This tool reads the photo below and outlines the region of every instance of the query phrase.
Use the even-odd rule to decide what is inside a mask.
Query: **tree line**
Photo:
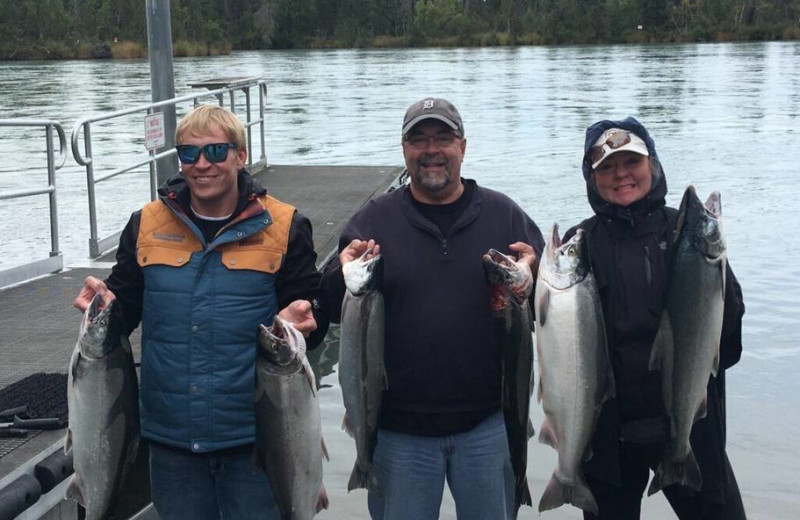
[[[171,0],[173,41],[189,54],[236,49],[408,46],[446,46],[694,41],[761,40],[800,39],[800,0]],[[5,37],[0,45],[0,57],[23,57],[38,48],[68,53],[127,41],[147,50],[145,0],[0,0],[0,29]]]

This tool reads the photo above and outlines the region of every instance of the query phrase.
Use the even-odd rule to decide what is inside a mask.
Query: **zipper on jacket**
[[[648,288],[651,287],[652,279],[652,269],[650,255],[649,247],[645,244],[644,249],[645,256],[644,257],[644,264],[646,280]]]

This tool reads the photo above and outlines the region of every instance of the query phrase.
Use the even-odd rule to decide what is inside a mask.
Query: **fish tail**
[[[84,508],[86,505],[86,501],[84,497],[83,486],[82,481],[78,475],[73,475],[68,484],[65,493],[65,499],[73,500]]]
[[[323,484],[320,484],[320,488],[319,488],[317,500],[315,506],[315,513],[319,513],[322,509],[328,509],[329,505],[329,501],[326,490]]]
[[[599,510],[595,499],[585,480],[581,478],[573,484],[565,484],[560,481],[554,473],[551,477],[539,503],[539,512],[554,509],[568,503],[578,507],[583,510],[597,515]]]
[[[377,479],[370,470],[365,471],[360,468],[357,460],[356,462],[348,482],[348,486],[347,488],[348,492],[354,489],[367,489],[374,492],[378,491]]]
[[[648,496],[654,494],[668,486],[674,484],[679,484],[693,489],[699,491],[702,485],[702,475],[694,454],[690,449],[686,459],[682,461],[673,461],[665,457],[659,464],[648,490]]]

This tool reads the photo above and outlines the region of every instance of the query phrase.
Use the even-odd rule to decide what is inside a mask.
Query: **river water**
[[[176,95],[191,93],[187,83],[222,76],[260,76],[268,79],[267,156],[272,164],[401,165],[400,128],[405,107],[427,95],[446,97],[462,111],[468,143],[462,174],[510,195],[546,230],[555,220],[565,228],[590,215],[579,165],[585,127],[599,119],[635,115],[652,133],[671,188],[667,203],[677,206],[684,188],[693,183],[702,197],[714,189],[721,191],[730,262],[742,284],[747,311],[744,321],[744,352],[741,362],[728,372],[728,450],[751,519],[795,519],[800,509],[797,487],[800,450],[793,437],[800,429],[800,277],[799,188],[793,177],[800,161],[800,42],[719,44],[538,47],[467,49],[284,51],[237,52],[225,57],[175,59]],[[149,102],[148,61],[0,62],[0,118],[57,119],[69,131],[78,118]],[[47,254],[49,245],[45,197],[4,202],[0,210],[0,270]],[[326,435],[333,460],[324,467],[332,507],[319,518],[342,518],[339,502],[366,518],[364,492],[343,492],[352,463],[351,442],[339,430],[341,400],[335,373],[323,378],[322,403]],[[61,247],[68,265],[80,264],[87,257],[89,232],[85,174],[70,158],[58,175],[58,201]],[[4,129],[0,145],[0,191],[46,183],[42,131]],[[148,196],[146,171],[122,177],[98,189],[101,236],[117,231]],[[99,168],[113,168],[143,148],[141,117],[95,134]],[[529,470],[533,498],[537,502],[556,460],[553,450],[532,440]],[[644,518],[673,518],[660,495],[644,500]],[[541,518],[581,518],[578,510],[565,506]],[[442,508],[442,518],[455,518],[449,497]],[[537,518],[533,508],[522,508],[520,518]],[[541,422],[541,408],[533,406],[534,423]]]

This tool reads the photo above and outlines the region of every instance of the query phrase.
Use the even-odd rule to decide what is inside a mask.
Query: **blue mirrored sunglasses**
[[[193,145],[177,145],[176,148],[179,160],[184,164],[194,164],[198,161],[201,152],[210,163],[220,163],[227,159],[229,149],[236,149],[236,145],[232,143],[212,143],[201,146]]]

